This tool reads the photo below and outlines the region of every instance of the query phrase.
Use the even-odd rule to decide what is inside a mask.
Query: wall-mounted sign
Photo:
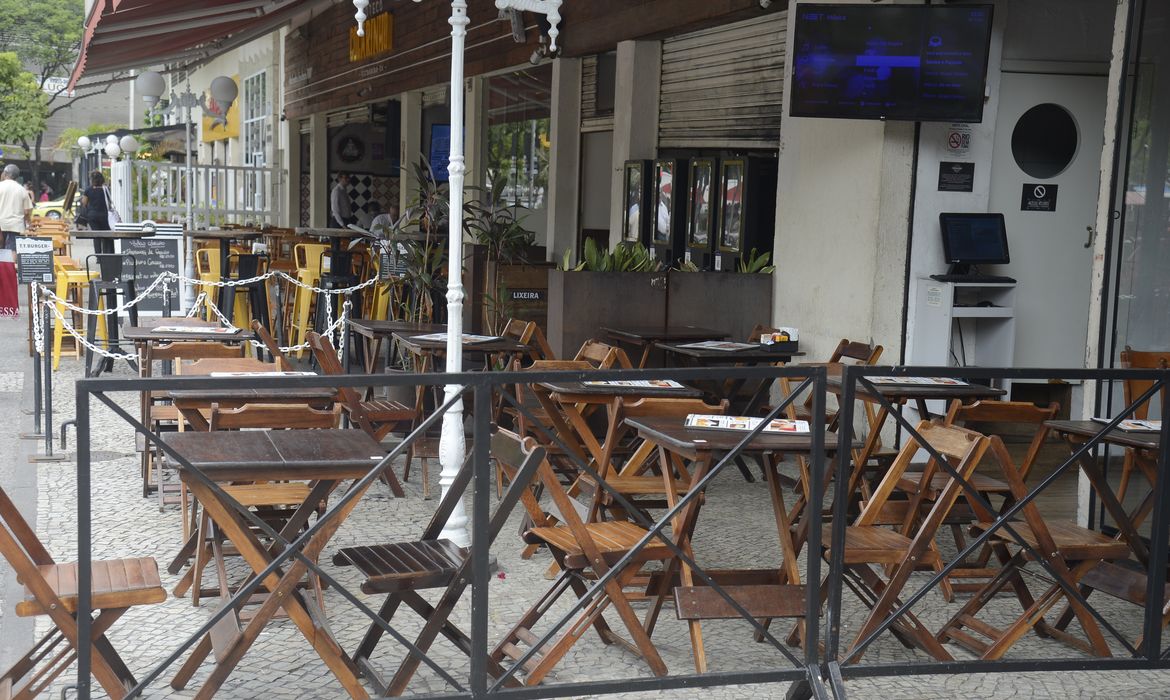
[[[952,161],[940,161],[937,190],[941,192],[972,192],[974,179],[975,163]]]
[[[547,290],[543,289],[514,289],[508,291],[512,302],[537,302],[546,300]]]
[[[208,95],[207,100],[207,107],[202,118],[201,140],[205,143],[232,138],[240,138],[240,117],[239,112],[241,99],[237,99],[232,102],[227,110]],[[240,81],[238,75],[233,75],[232,79],[239,87]]]
[[[366,19],[364,23],[364,36],[358,36],[356,26],[351,26],[349,30],[349,62],[353,63],[363,61],[385,53],[389,53],[393,48],[393,15],[389,12],[381,12]]]
[[[1055,212],[1056,208],[1058,189],[1058,184],[1035,184],[1025,183],[1022,188],[1021,211],[1038,212]]]
[[[344,163],[351,164],[360,160],[364,157],[366,149],[364,142],[355,136],[349,135],[338,140],[337,147],[337,154],[339,159]]]
[[[966,124],[951,124],[946,131],[945,142],[945,147],[947,155],[954,156],[963,156],[967,155],[971,147],[971,127]]]

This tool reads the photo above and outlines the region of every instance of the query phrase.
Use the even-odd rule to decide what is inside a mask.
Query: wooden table
[[[759,345],[750,349],[727,351],[682,347],[677,344],[660,344],[661,348],[685,364],[705,367],[727,365],[744,365],[749,366],[785,364],[791,361],[793,357],[804,356],[804,351],[779,350],[767,345]],[[747,380],[742,378],[728,381],[704,382],[710,396],[717,401],[730,400],[732,412],[747,415],[754,415],[766,401],[775,378],[769,377],[760,380],[760,384],[744,403],[738,399],[739,392]]]
[[[272,431],[167,433],[163,440],[213,481],[312,481],[311,493],[282,528],[281,535],[288,542],[296,536],[325,497],[343,480],[363,478],[386,453],[381,446],[360,430],[278,430]],[[219,689],[277,611],[282,608],[353,699],[370,697],[358,680],[355,665],[331,634],[316,603],[296,587],[308,570],[303,562],[292,558],[262,582],[269,594],[253,618],[241,629],[237,611],[201,639],[171,684],[181,690],[214,649],[215,667],[196,697],[209,698]],[[264,546],[241,514],[243,507],[229,497],[223,500],[184,467],[179,474],[257,576],[282,550],[280,545]],[[364,488],[307,541],[300,551],[314,561],[363,496]]]
[[[683,343],[707,340],[724,340],[730,335],[723,331],[694,326],[655,326],[633,327],[613,327],[603,326],[600,330],[615,341],[631,344],[641,349],[641,358],[638,365],[639,369],[645,367],[653,348],[662,343]]]
[[[364,236],[362,232],[346,228],[329,228],[297,227],[295,231],[297,235],[305,236],[309,236],[328,239],[331,247],[331,253],[336,253],[341,252],[341,245],[343,241]]]
[[[349,324],[350,330],[364,338],[367,345],[365,368],[366,374],[374,374],[377,370],[377,358],[381,353],[383,341],[397,333],[408,335],[421,335],[446,331],[446,324],[429,324],[392,320],[378,320],[352,319]],[[387,367],[391,362],[391,343],[387,350]]]
[[[775,568],[716,572],[712,577],[754,617],[761,620],[782,617],[804,618],[807,614],[805,588],[800,579],[797,547],[792,535],[792,524],[802,514],[786,509],[778,466],[780,455],[792,453],[809,455],[813,446],[811,434],[770,434],[760,433],[743,451],[761,455],[780,542],[780,561]],[[736,431],[689,429],[677,418],[626,419],[626,424],[658,448],[669,506],[673,508],[679,500],[672,471],[687,474],[684,460],[691,463],[690,482],[694,491],[718,459],[731,452],[748,434]],[[679,617],[688,621],[697,672],[704,673],[707,668],[700,621],[704,619],[739,619],[740,615],[713,588],[695,585],[694,571],[678,558],[667,564],[648,621],[651,632],[675,570],[679,570],[680,586],[673,591]],[[672,538],[679,548],[693,558],[691,540],[697,521],[701,497],[692,498],[672,522]],[[824,443],[827,454],[837,449],[834,433],[826,432]],[[754,536],[740,531],[737,536]]]
[[[419,339],[417,333],[396,331],[391,333],[392,337],[411,353],[422,360],[422,365],[418,371],[428,371],[434,364],[434,358],[445,355],[447,348],[446,341]],[[495,340],[471,343],[465,341],[462,346],[464,354],[479,354],[484,356],[497,355],[510,355],[514,357],[519,356],[527,352],[528,346],[504,338],[500,338]]]
[[[926,401],[941,400],[948,403],[956,398],[966,403],[984,399],[996,398],[1007,394],[1004,390],[977,384],[947,385],[943,386],[900,384],[875,384],[876,393],[858,384],[855,395],[856,399],[876,408],[867,411],[868,432],[863,447],[854,453],[854,468],[851,473],[849,488],[851,493],[856,495],[866,465],[879,449],[882,429],[891,411],[880,399],[884,399],[895,407],[913,401],[922,418],[927,419],[932,417]],[[839,396],[843,393],[842,380],[842,365],[830,366],[826,386],[828,392]]]

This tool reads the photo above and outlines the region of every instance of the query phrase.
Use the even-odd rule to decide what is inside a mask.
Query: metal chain
[[[100,347],[92,343],[75,329],[56,304],[46,300],[44,304],[51,309],[58,322],[62,324],[63,330],[88,349],[101,356],[116,359],[133,361],[138,359],[136,354],[122,353],[114,353]]]
[[[41,285],[34,281],[31,286],[31,295],[30,312],[33,316],[32,319],[34,339],[34,352],[41,352],[43,345],[44,331],[42,314],[40,312],[40,293]]]

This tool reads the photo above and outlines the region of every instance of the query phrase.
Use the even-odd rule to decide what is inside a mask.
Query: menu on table
[[[181,334],[200,334],[223,335],[232,335],[237,334],[242,330],[238,328],[213,327],[199,326],[161,326],[152,329],[152,333]]]
[[[894,385],[905,386],[968,386],[968,383],[958,379],[942,377],[913,377],[891,376],[875,376],[864,378],[874,384]]]
[[[1128,432],[1161,432],[1162,420],[1131,419],[1121,421],[1116,428]],[[1100,417],[1094,417],[1092,420],[1103,423],[1108,423],[1113,419]]]
[[[592,380],[583,382],[586,385],[595,386],[655,389],[685,389],[685,386],[673,380],[665,379],[660,380]]]
[[[241,377],[282,377],[305,376],[316,376],[316,373],[307,371],[221,371],[210,373],[209,377],[216,378]]]
[[[680,348],[706,350],[729,351],[737,351],[751,349],[756,349],[760,345],[729,341],[709,340],[677,345]]]
[[[461,342],[465,344],[471,344],[488,342],[501,340],[500,336],[489,336],[469,334],[461,334]],[[418,340],[430,342],[446,342],[448,337],[446,333],[433,333],[423,335],[413,336],[413,340]]]
[[[728,416],[713,414],[688,414],[685,424],[688,428],[749,432],[754,430],[765,420],[761,418],[738,416]],[[771,419],[761,432],[775,434],[806,434],[810,432],[809,421],[785,419]]]

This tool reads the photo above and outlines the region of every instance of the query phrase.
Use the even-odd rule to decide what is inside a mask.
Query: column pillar
[[[553,62],[550,134],[552,146],[549,163],[547,217],[547,248],[549,260],[558,261],[564,250],[575,250],[579,226],[581,146],[581,95],[582,63],[580,59],[563,58]]]
[[[615,95],[613,156],[612,163],[614,169],[611,188],[610,225],[610,244],[611,250],[621,239],[622,205],[624,201],[621,173],[625,162],[630,159],[653,159],[657,152],[658,117],[661,68],[661,43],[657,41],[624,41],[617,44]]]
[[[316,227],[326,227],[329,219],[329,191],[332,183],[328,171],[328,138],[325,113],[318,113],[310,116],[310,225]]]
[[[467,187],[482,187],[486,185],[487,153],[487,79],[477,76],[465,79],[465,123],[466,145],[465,155],[467,171],[465,183]]]

